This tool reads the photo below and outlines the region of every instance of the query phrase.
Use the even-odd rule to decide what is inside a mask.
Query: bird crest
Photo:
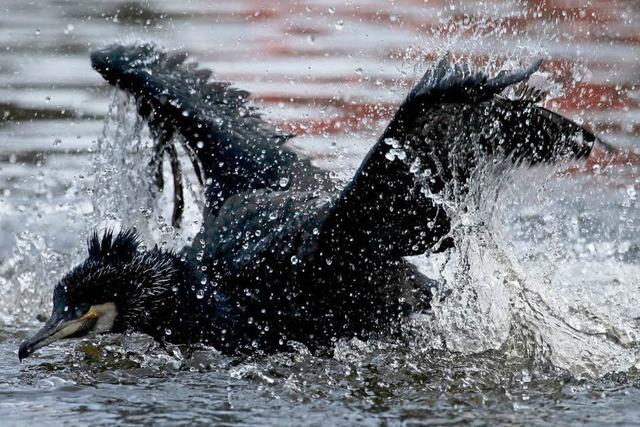
[[[114,235],[114,231],[109,229],[104,232],[101,238],[96,231],[92,235],[88,241],[88,251],[90,259],[102,259],[107,258],[119,260],[125,260],[130,259],[135,256],[140,245],[140,239],[138,233],[133,229],[122,231]]]

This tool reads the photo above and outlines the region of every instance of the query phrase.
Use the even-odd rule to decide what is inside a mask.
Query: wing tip
[[[95,70],[111,83],[131,69],[148,68],[158,63],[166,57],[166,53],[151,42],[143,42],[126,46],[118,43],[112,44],[100,49],[94,51],[90,54],[91,66]]]
[[[525,81],[532,75],[539,70],[543,62],[542,58],[536,59],[531,65],[522,69],[502,72],[491,78],[486,72],[474,68],[465,63],[453,63],[451,52],[445,52],[433,67],[426,71],[419,83],[415,86],[408,96],[409,100],[431,95],[436,95],[442,97],[449,97],[453,100],[465,100],[476,102],[488,99],[510,86]]]

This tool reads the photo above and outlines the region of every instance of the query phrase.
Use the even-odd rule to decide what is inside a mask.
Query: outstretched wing
[[[111,84],[127,92],[135,97],[140,115],[146,119],[156,143],[153,161],[158,170],[157,177],[159,188],[163,187],[161,163],[164,154],[168,153],[172,160],[176,199],[174,222],[178,221],[181,213],[181,190],[180,167],[172,138],[180,134],[184,146],[194,162],[196,172],[201,180],[207,182],[208,215],[215,215],[225,198],[243,191],[266,187],[275,187],[286,181],[286,188],[307,186],[326,175],[282,144],[292,136],[281,132],[263,120],[257,110],[247,104],[248,92],[234,88],[224,82],[208,82],[212,71],[198,68],[196,63],[185,62],[188,55],[182,52],[167,53],[151,44],[142,44],[131,46],[114,45],[91,54],[92,66]]]
[[[535,105],[535,99],[511,100],[499,95],[505,88],[525,80],[540,67],[540,62],[520,71],[502,72],[492,79],[482,72],[472,71],[467,66],[451,65],[445,57],[433,70],[428,71],[404,101],[376,145],[369,152],[353,179],[340,195],[324,228],[324,234],[332,247],[357,255],[395,257],[419,254],[435,247],[444,248],[448,241],[442,240],[450,228],[449,219],[442,207],[454,186],[457,194],[464,193],[468,180],[481,157],[488,155],[505,155],[517,162],[535,163],[553,162],[566,157],[586,158],[596,138],[593,134],[564,117]]]

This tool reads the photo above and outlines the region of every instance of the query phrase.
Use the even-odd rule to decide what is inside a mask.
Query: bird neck
[[[153,250],[142,255],[134,270],[132,286],[127,293],[121,320],[123,329],[139,331],[150,335],[157,339],[175,343],[187,343],[215,341],[221,330],[225,329],[225,315],[224,298],[208,285],[203,274],[194,263],[177,254],[160,250]]]

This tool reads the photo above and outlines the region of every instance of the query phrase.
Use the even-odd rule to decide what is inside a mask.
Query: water
[[[259,6],[256,2],[76,2],[4,0],[0,6],[0,201],[0,389],[0,415],[5,425],[48,424],[172,423],[351,425],[440,424],[634,424],[639,419],[640,243],[638,236],[638,165],[597,162],[586,172],[560,173],[557,168],[479,173],[464,208],[455,206],[457,252],[414,260],[422,269],[446,282],[447,295],[431,315],[410,319],[404,340],[339,341],[333,358],[316,358],[299,345],[297,352],[244,359],[226,357],[207,347],[162,346],[142,335],[106,336],[51,345],[19,365],[17,357],[18,342],[39,325],[38,317],[48,312],[52,285],[82,254],[89,229],[124,223],[139,227],[147,243],[178,247],[188,241],[200,220],[195,206],[187,214],[183,233],[169,226],[170,200],[150,197],[145,159],[146,134],[124,97],[110,92],[89,66],[87,52],[109,40],[151,40],[168,47],[186,47],[221,78],[253,91],[269,119],[301,135],[291,143],[343,179],[353,171],[410,85],[436,55],[445,49],[471,59],[490,60],[491,66],[548,55],[553,60],[548,70],[558,85],[550,106],[592,126],[610,142],[631,147],[640,141],[640,49],[636,30],[640,12],[635,2],[592,2],[583,8],[563,2],[380,2],[278,1]],[[199,187],[193,180],[187,195],[197,207]]]

